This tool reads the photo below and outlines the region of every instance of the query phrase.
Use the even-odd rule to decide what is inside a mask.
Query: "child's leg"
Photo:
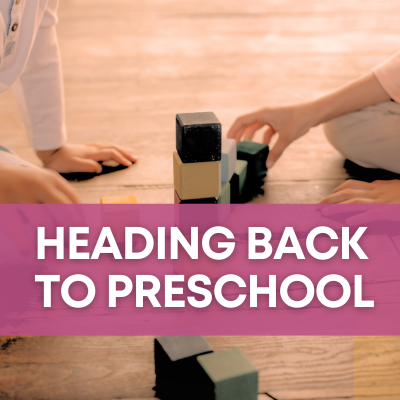
[[[324,124],[324,128],[326,136],[330,143],[341,153],[347,158],[361,166],[369,168],[379,168],[388,170],[396,173],[400,173],[400,104],[392,101],[389,101],[338,117]]]

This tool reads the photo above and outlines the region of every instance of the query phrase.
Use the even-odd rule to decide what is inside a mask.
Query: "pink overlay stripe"
[[[0,205],[0,335],[361,335],[400,335],[400,205],[353,205],[330,206],[301,205],[23,205]],[[350,283],[351,297],[341,308],[328,308],[315,296],[305,308],[292,308],[283,301],[280,292],[281,283],[290,275],[302,275],[310,279],[315,288],[322,278],[330,274],[340,275]],[[70,259],[69,227],[89,227],[89,233],[78,235],[78,240],[88,240],[87,247],[79,247],[77,251],[92,254],[103,227],[111,227],[123,259],[114,259],[113,254],[101,254],[98,259]],[[76,274],[87,276],[94,284],[96,291],[93,301],[86,307],[74,308],[65,303],[61,294],[62,283],[69,277]],[[125,259],[124,227],[143,227],[154,237],[154,250],[142,260]],[[272,255],[266,259],[248,260],[248,227],[267,227],[271,232]],[[227,239],[219,233],[213,237],[210,246],[213,251],[222,252],[224,248],[218,248],[218,242],[235,242],[234,252],[226,260],[212,260],[205,254],[201,245],[204,232],[215,226],[227,227],[233,234],[235,239]],[[171,260],[171,227],[177,227],[189,241],[192,226],[199,228],[199,259],[191,259],[182,246],[178,245],[178,260]],[[156,297],[162,307],[155,308],[146,297],[142,308],[136,306],[136,279],[142,275],[150,275],[158,279],[161,287]],[[56,259],[56,248],[45,248],[45,259],[37,259],[38,227],[44,227],[46,238],[56,238],[56,227],[64,227],[64,259]],[[310,255],[306,243],[309,232],[319,226],[330,227],[337,235],[338,239],[331,239],[322,233],[315,239],[315,248],[322,253],[332,246],[339,246],[338,252],[330,259],[318,260]],[[197,273],[210,278],[211,285],[198,284],[212,293],[212,303],[204,308],[196,308],[189,304],[188,296],[202,301],[203,296],[194,294],[188,287],[188,279]],[[241,294],[247,295],[242,305],[228,309],[215,300],[214,289],[219,279],[226,275],[241,277],[247,286],[242,288],[232,282],[225,285],[222,292],[226,300],[234,300]],[[283,254],[281,259],[273,259],[286,227],[293,227],[305,258],[298,260],[295,254]],[[349,259],[342,259],[342,228],[349,227],[351,237],[360,226],[367,228],[358,243],[369,259],[360,259],[351,247]],[[257,275],[258,286],[268,286],[271,276],[276,276],[276,307],[269,307],[269,295],[259,294],[257,307],[250,307],[250,275]],[[131,294],[116,299],[116,307],[109,307],[109,275],[124,275],[132,281],[133,287]],[[173,300],[184,300],[185,306],[181,308],[165,307],[165,291],[164,284],[166,276],[183,276],[184,282],[175,283],[173,287],[182,288],[182,293],[173,295]],[[44,307],[44,283],[35,281],[36,275],[57,275],[61,280],[51,284],[51,307]],[[374,300],[374,307],[355,308],[355,278],[358,274],[362,276],[362,301]],[[305,284],[294,282],[288,287],[288,294],[294,301],[302,300],[307,294]],[[89,291],[83,283],[77,282],[70,286],[69,296],[76,301],[84,299]],[[344,291],[337,282],[325,286],[325,297],[332,301],[340,299]],[[133,252],[139,252],[145,248],[144,236],[133,235]],[[165,240],[165,259],[158,259],[157,246]],[[158,227],[165,227],[166,238],[158,237]],[[116,289],[123,290],[125,285],[119,282]],[[144,289],[153,286],[149,282]]]

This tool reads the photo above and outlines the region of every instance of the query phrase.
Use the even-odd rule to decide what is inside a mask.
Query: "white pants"
[[[368,107],[362,110],[343,115],[324,124],[324,128],[326,136],[330,143],[346,158],[354,162],[363,167],[370,168],[379,168],[391,171],[400,174],[400,104],[392,101],[383,103]]]

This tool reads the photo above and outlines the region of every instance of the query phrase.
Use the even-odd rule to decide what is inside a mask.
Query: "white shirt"
[[[0,93],[12,87],[21,110],[30,142],[35,150],[50,150],[60,148],[66,139],[63,82],[62,78],[61,61],[55,27],[57,20],[57,10],[59,0],[0,0]]]
[[[400,51],[399,51],[387,60],[373,69],[375,75],[385,90],[390,96],[394,100],[400,104]]]

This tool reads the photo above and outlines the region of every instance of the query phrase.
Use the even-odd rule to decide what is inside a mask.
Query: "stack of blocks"
[[[235,139],[221,139],[221,124],[213,112],[204,112],[200,113],[181,113],[176,116],[176,150],[173,155],[174,169],[174,183],[175,191],[174,204],[188,204],[192,203],[215,204],[245,203],[255,196],[264,192],[261,188],[267,172],[266,161],[269,151],[268,146],[250,141],[245,141],[236,145]]]
[[[220,164],[221,156],[221,124],[213,112],[204,112],[202,113],[181,113],[176,116],[176,150],[173,155],[175,197],[174,204],[191,203],[208,203],[213,204],[217,203],[221,190],[221,183],[220,178],[221,168]]]
[[[156,392],[155,396],[163,400],[257,400],[258,386],[258,372],[245,355],[237,348],[214,353],[212,348],[205,338],[198,336],[163,336],[155,339],[155,352]]]

